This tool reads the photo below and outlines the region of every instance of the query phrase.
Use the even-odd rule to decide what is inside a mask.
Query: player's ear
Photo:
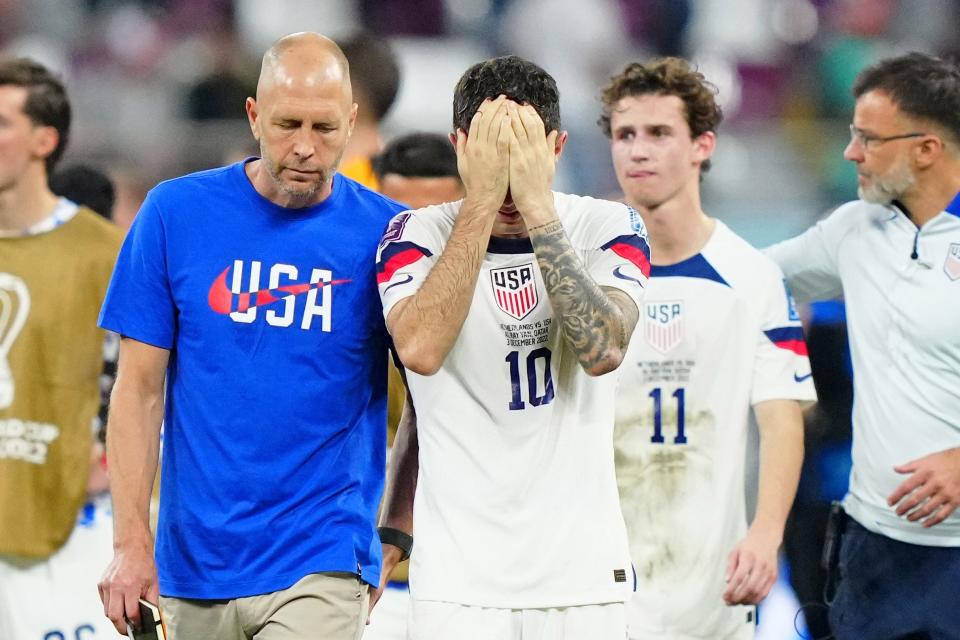
[[[457,146],[457,133],[456,131],[448,134],[448,138],[455,150]]]
[[[255,99],[251,97],[247,97],[245,105],[245,110],[248,117],[248,121],[253,135],[256,140],[260,141],[259,118],[258,107]]]
[[[942,156],[946,149],[942,139],[935,135],[931,135],[921,138],[920,143],[914,147],[913,151],[914,159],[917,167],[921,169],[929,168],[938,159]]]
[[[561,156],[563,150],[568,139],[568,132],[564,130],[557,133],[556,138],[554,144],[554,152],[557,159]]]
[[[358,112],[358,103],[352,103],[350,114],[348,118],[348,139],[351,137],[354,130]]]
[[[715,132],[707,131],[696,137],[693,141],[694,161],[701,164],[712,156],[715,148],[717,139]]]
[[[59,144],[60,136],[56,128],[52,126],[38,126],[33,128],[33,151],[37,156],[44,159],[50,156],[56,149]]]

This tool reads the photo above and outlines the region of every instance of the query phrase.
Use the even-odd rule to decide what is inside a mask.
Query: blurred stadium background
[[[712,169],[704,181],[704,208],[760,247],[801,231],[830,207],[856,196],[855,170],[841,158],[853,105],[849,89],[858,70],[876,59],[912,50],[948,55],[960,50],[957,0],[0,0],[0,54],[32,56],[64,75],[74,105],[76,126],[63,166],[80,162],[104,168],[118,184],[115,219],[128,225],[146,191],[159,180],[257,153],[245,121],[242,101],[255,87],[261,53],[277,36],[310,29],[341,39],[365,29],[386,38],[397,52],[402,75],[399,97],[382,125],[385,138],[414,130],[449,131],[452,88],[466,66],[491,56],[514,52],[539,63],[556,77],[561,91],[562,116],[571,138],[558,174],[558,190],[618,198],[606,140],[596,126],[599,88],[628,62],[664,54],[692,58],[717,87],[726,115]],[[793,621],[798,607],[782,584],[761,612],[761,638],[797,638]]]

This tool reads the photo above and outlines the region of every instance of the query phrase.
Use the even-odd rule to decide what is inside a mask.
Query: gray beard
[[[281,192],[295,201],[303,203],[307,202],[319,191],[332,180],[333,175],[337,170],[342,158],[343,152],[342,150],[333,167],[328,170],[321,173],[321,180],[315,184],[306,188],[298,189],[290,186],[282,180],[276,167],[270,162],[266,160],[267,156],[261,142],[261,150],[260,157],[264,160],[263,164],[267,169],[274,183]]]
[[[882,180],[875,180],[873,184],[867,187],[858,186],[858,197],[867,202],[877,204],[888,204],[896,200],[900,200],[907,191],[914,186],[916,180],[915,175],[905,166],[897,168],[890,176]]]

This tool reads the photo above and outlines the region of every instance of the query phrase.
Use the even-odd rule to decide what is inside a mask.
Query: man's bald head
[[[339,47],[331,40],[315,33],[297,33],[280,38],[264,55],[256,98],[247,98],[246,109],[253,135],[260,143],[261,159],[247,164],[247,171],[259,193],[281,206],[298,208],[322,201],[332,191],[332,180],[355,124],[357,108],[353,101],[347,61]]]
[[[264,54],[257,89],[257,100],[261,101],[276,88],[284,88],[291,90],[314,87],[323,84],[340,83],[346,103],[352,103],[352,91],[347,60],[339,47],[333,40],[314,32],[301,32],[285,36],[276,41]]]

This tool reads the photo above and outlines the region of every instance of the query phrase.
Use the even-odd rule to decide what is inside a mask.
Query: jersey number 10
[[[673,392],[672,396],[676,399],[677,433],[673,440],[673,444],[687,444],[687,439],[685,433],[685,388],[678,388]],[[651,439],[651,443],[658,444],[664,443],[665,439],[663,434],[662,415],[662,389],[658,387],[652,390],[648,395],[653,399],[654,405],[654,433]]]
[[[545,347],[541,347],[530,352],[526,358],[527,397],[531,406],[548,405],[554,398],[554,389],[551,371],[551,351]],[[508,406],[511,411],[522,410],[527,407],[523,399],[523,388],[520,371],[520,351],[511,351],[504,360],[509,364],[510,371],[512,399]],[[542,388],[538,381],[539,377],[537,363],[539,359],[543,359],[543,381]]]

